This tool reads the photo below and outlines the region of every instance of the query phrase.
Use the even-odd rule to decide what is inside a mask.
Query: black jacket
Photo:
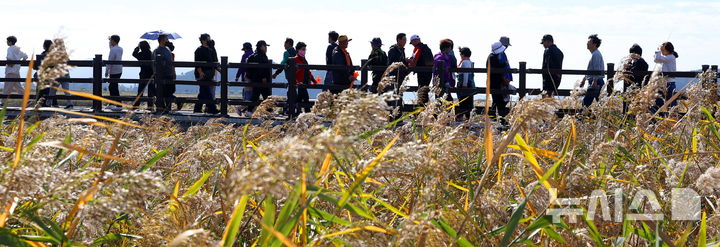
[[[504,84],[505,78],[503,73],[491,73],[494,71],[498,71],[506,69],[506,64],[501,62],[498,54],[491,53],[487,59],[491,71],[490,78],[490,89],[501,89]]]
[[[338,47],[337,43],[330,43],[327,48],[326,51],[326,65],[330,65],[333,64],[333,59],[332,59],[335,48]]]
[[[391,63],[401,62],[407,65],[405,60],[406,58],[405,52],[405,48],[401,48],[395,44],[390,47],[388,53],[388,65],[393,64]]]
[[[549,70],[559,69],[561,71],[562,67],[564,56],[561,50],[557,48],[554,44],[546,49],[545,50],[543,55],[542,70],[543,70],[542,74],[543,82],[549,83],[554,80],[556,84],[559,84],[561,80],[561,75],[558,73],[550,73]]]
[[[246,77],[252,82],[256,82],[257,83],[262,82],[262,79],[266,79],[266,83],[272,82],[272,68],[263,69],[265,68],[248,68]],[[258,51],[257,51],[248,58],[247,63],[265,64],[269,64],[270,62],[266,54]]]
[[[368,65],[373,66],[386,66],[388,63],[388,57],[386,53],[380,49],[377,49],[372,51],[368,58]],[[385,71],[373,71],[372,73],[373,85],[375,85],[381,80],[383,72]]]
[[[151,51],[150,50],[142,51],[137,48],[133,51],[132,56],[134,57],[139,61],[146,61],[153,60],[153,55]],[[150,78],[153,74],[153,66],[151,65],[144,65],[140,66],[141,69],[139,73],[139,77],[142,79]]]
[[[417,61],[416,66],[433,66],[434,64],[434,56],[431,50],[427,45],[423,43],[419,43],[418,46],[420,46],[421,52],[421,56],[419,57]]]
[[[333,84],[340,85],[349,85],[350,81],[349,77],[353,74],[354,70],[341,69],[339,70],[333,70]],[[332,65],[340,65],[353,66],[351,59],[349,65],[346,60],[345,54],[341,51],[340,47],[336,47],[333,51],[332,56]]]
[[[196,49],[194,56],[194,62],[201,62],[212,63],[216,60],[214,56],[213,50],[207,47],[201,46]],[[196,80],[212,80],[214,76],[214,70],[215,70],[213,66],[206,67],[196,67],[195,72],[194,70]],[[201,68],[205,76],[204,78],[200,78],[198,71],[197,73],[197,68]]]
[[[648,72],[649,65],[647,63],[642,57],[638,59],[630,62],[629,67],[626,69],[630,72]],[[628,74],[627,79],[630,81],[626,81],[625,85],[627,86],[631,83],[634,83],[640,85],[644,85],[649,78],[649,75],[640,75],[636,76],[632,74]]]

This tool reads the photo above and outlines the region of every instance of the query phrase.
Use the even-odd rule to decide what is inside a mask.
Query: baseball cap
[[[243,46],[242,50],[252,50],[252,46],[250,42],[245,42],[244,44],[243,42]]]
[[[545,41],[547,40],[552,41],[554,41],[553,36],[549,34],[545,34],[547,35],[544,35],[540,43],[541,44]]]
[[[502,36],[499,41],[503,44],[501,45],[507,46],[505,47],[510,46],[511,46],[509,37],[503,36]]]
[[[270,46],[270,45],[266,43],[267,42],[263,40],[259,40],[256,44],[256,47],[265,46]]]
[[[413,34],[415,35],[412,35],[410,40],[412,41],[413,40],[420,39],[420,38],[417,34]]]

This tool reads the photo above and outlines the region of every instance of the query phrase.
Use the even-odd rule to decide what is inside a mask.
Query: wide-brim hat
[[[338,42],[347,41],[352,41],[352,39],[351,39],[346,35],[340,35],[338,38]]]
[[[500,42],[496,42],[492,44],[491,49],[494,54],[499,54],[505,51],[506,47]]]

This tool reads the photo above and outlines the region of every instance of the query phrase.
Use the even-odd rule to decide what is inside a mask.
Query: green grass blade
[[[707,246],[707,225],[706,214],[703,210],[702,217],[698,237],[698,246],[702,246],[703,247]]]
[[[203,172],[203,176],[198,180],[184,193],[183,193],[182,197],[184,197],[196,194],[199,190],[205,183],[213,173],[214,169],[210,171]]]
[[[31,247],[31,245],[30,245],[24,241],[21,237],[13,233],[10,229],[4,228],[0,228],[0,245],[5,246],[29,247]]]
[[[149,169],[158,161],[162,158],[167,155],[167,154],[171,148],[172,147],[169,147],[159,152],[146,162],[139,170],[141,172],[145,171]]]
[[[432,223],[439,228],[444,232],[454,239],[457,238],[457,231],[450,226],[447,222],[442,219],[434,219],[433,218]],[[457,244],[462,247],[473,247],[474,245],[468,241],[468,240],[461,236],[457,241]]]
[[[264,214],[261,220],[263,224],[269,227],[273,227],[275,220],[275,210],[276,212],[275,199],[271,196],[267,196],[264,201],[264,211],[263,209]],[[260,236],[259,242],[261,246],[268,246],[267,241],[271,235],[270,231],[263,227]]]
[[[241,225],[247,203],[249,199],[248,195],[243,195],[236,205],[231,217],[226,228],[223,236],[222,241],[224,247],[229,247],[233,246]]]

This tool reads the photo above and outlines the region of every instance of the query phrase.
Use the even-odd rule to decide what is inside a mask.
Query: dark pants
[[[200,102],[196,103],[194,107],[194,112],[197,113],[202,112],[203,105],[207,106],[205,107],[205,113],[217,113],[218,111],[215,103],[214,102],[213,92],[215,89],[215,85],[201,85],[199,87],[198,100],[203,101],[213,101],[211,102],[204,102],[206,103]],[[198,81],[201,82],[215,82],[213,81]]]
[[[172,108],[172,103],[174,100],[175,85],[172,80],[156,80],[156,100],[155,104],[159,110],[165,112],[169,112]]]
[[[298,105],[297,109],[297,113],[300,113],[303,108],[305,110],[303,111],[307,113],[311,111],[309,104],[310,104],[310,100],[309,95],[307,88],[297,88],[298,93],[297,94],[297,101]]]
[[[432,79],[432,73],[430,72],[419,72],[421,73],[417,73],[417,75],[418,87],[429,86]]]
[[[345,90],[346,89],[330,89],[329,91],[333,94],[338,94],[343,93],[341,92]],[[345,85],[343,86],[347,86],[350,84],[348,83],[340,83],[342,84],[335,83],[338,81],[333,81],[333,85],[341,86]]]
[[[272,88],[268,87],[254,87],[252,91],[252,95],[251,100],[253,103],[253,105],[249,107],[249,111],[254,111],[257,106],[261,102],[260,97],[262,94],[264,100],[268,99],[272,93]]]
[[[492,99],[492,103],[491,107],[490,112],[494,117],[504,117],[508,115],[510,110],[507,106],[508,102],[504,102],[504,94],[493,94],[491,95]]]
[[[472,95],[458,95],[458,99],[462,101],[459,104],[456,108],[456,116],[458,117],[463,116],[466,118],[464,119],[469,119],[471,114],[474,109],[474,96]]]
[[[111,97],[112,96],[120,96],[118,82],[110,82],[108,88]],[[111,79],[120,79],[122,74],[122,73],[118,74],[110,74],[109,77]]]
[[[543,91],[546,91],[549,96],[553,96],[558,95],[557,91],[559,87],[561,81],[561,77],[555,76],[544,76],[543,81]]]
[[[600,95],[601,88],[605,85],[603,80],[600,80],[596,82],[596,87],[594,88],[588,88],[585,95],[583,99],[583,106],[587,108],[588,107],[596,100],[597,100]]]
[[[152,98],[158,95],[156,92],[156,81],[154,81],[150,80],[150,77],[142,77],[139,79],[143,81],[139,83],[139,84],[137,92],[137,96],[139,97],[143,97],[144,92],[147,87],[148,94],[148,97]],[[134,103],[135,108],[136,107],[140,105],[141,101],[138,101]],[[153,105],[152,100],[148,103],[148,107],[150,107]]]
[[[40,90],[39,95],[40,93],[39,97],[45,99],[42,106],[45,107],[57,106],[57,100],[55,99],[48,99],[45,97],[50,96],[51,88],[47,87],[49,88],[47,88]]]
[[[381,93],[383,92],[378,92],[378,85],[382,78],[382,73],[378,72],[373,72],[372,79],[372,83],[370,87],[370,92],[373,93]]]
[[[675,92],[676,86],[675,82],[668,82],[667,85],[667,90],[665,93],[661,92],[658,93],[662,96],[655,99],[655,105],[650,107],[650,112],[654,114],[655,113],[665,104],[665,102],[671,99]],[[669,107],[673,107],[677,105],[677,100],[675,100],[670,103]]]

